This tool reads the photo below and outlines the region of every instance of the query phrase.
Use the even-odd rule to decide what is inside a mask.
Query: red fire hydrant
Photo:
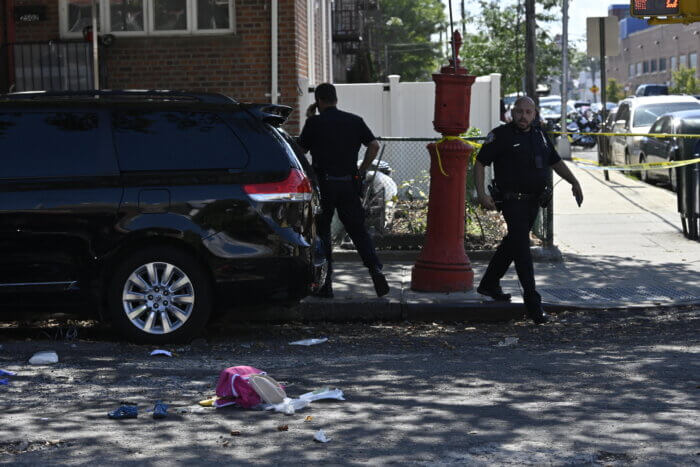
[[[433,74],[436,88],[434,129],[444,136],[438,143],[427,146],[431,159],[430,182],[426,237],[422,251],[412,270],[411,288],[416,291],[433,292],[452,292],[472,290],[474,274],[464,248],[466,175],[467,162],[473,150],[471,146],[456,138],[469,128],[469,114],[471,90],[475,77],[467,74],[467,70],[460,66],[460,59],[450,59],[450,64],[441,68],[440,73]],[[454,31],[453,38],[457,58],[462,43],[459,31]]]

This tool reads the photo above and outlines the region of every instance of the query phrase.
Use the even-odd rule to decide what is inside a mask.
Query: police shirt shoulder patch
[[[483,144],[488,144],[494,141],[495,141],[495,134],[492,130],[491,132],[489,132]]]

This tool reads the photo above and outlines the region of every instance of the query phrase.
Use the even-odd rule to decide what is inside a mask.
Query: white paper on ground
[[[59,361],[57,353],[54,351],[41,351],[43,352],[38,352],[33,355],[29,360],[29,364],[36,365],[41,365],[57,363]]]
[[[336,388],[332,390],[326,387],[320,389],[300,395],[298,399],[306,400],[310,402],[323,399],[328,399],[345,400],[344,396],[343,391]]]
[[[323,343],[328,341],[328,338],[315,338],[311,339],[301,340],[298,341],[290,342],[289,345],[294,345],[309,346]]]
[[[323,431],[324,430],[320,430],[314,434],[314,440],[321,443],[325,443],[329,442],[332,438],[328,438]]]
[[[284,413],[288,415],[293,415],[297,411],[302,409],[306,407],[310,404],[310,401],[301,399],[292,399],[287,397],[281,403],[272,405],[274,404],[263,405],[264,410],[273,410]]]
[[[170,351],[158,349],[157,350],[153,350],[150,355],[152,356],[161,355],[172,357],[172,353]]]

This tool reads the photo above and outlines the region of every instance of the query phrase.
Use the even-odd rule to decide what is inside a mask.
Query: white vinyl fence
[[[382,142],[384,149],[381,157],[393,168],[392,178],[399,186],[405,181],[421,179],[424,173],[429,172],[430,160],[426,145],[433,139],[442,136],[433,129],[435,86],[434,82],[413,82],[401,83],[398,75],[390,75],[389,83],[335,84],[338,95],[338,108],[360,115],[377,137],[425,138],[425,141],[396,141]],[[478,128],[484,136],[493,128],[499,124],[500,73],[477,78],[471,89],[470,126]],[[313,90],[305,86],[305,92],[300,98],[300,108],[303,112],[314,101]],[[420,188],[427,191],[427,184],[417,183]]]
[[[336,84],[339,108],[362,116],[370,128],[376,136],[407,137],[437,137],[441,136],[433,129],[435,86],[435,82],[400,82],[399,75],[390,75],[387,83]],[[500,73],[477,78],[471,89],[470,126],[479,128],[484,135],[499,123]],[[300,108],[303,112],[314,101],[313,92],[306,83],[301,83],[303,92],[300,98]]]

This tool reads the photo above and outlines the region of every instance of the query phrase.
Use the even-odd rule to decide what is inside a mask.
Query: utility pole
[[[94,90],[100,90],[99,79],[99,64],[98,31],[97,11],[96,0],[92,0],[91,4],[92,26],[92,45],[93,67],[93,72]]]
[[[461,0],[461,10],[462,28],[461,26],[462,33],[462,37],[466,39],[466,28],[465,7],[465,0]]]
[[[535,63],[536,57],[536,41],[535,0],[525,0],[526,30],[526,35],[525,72],[526,92],[538,105],[538,99],[536,93],[536,67]]]

